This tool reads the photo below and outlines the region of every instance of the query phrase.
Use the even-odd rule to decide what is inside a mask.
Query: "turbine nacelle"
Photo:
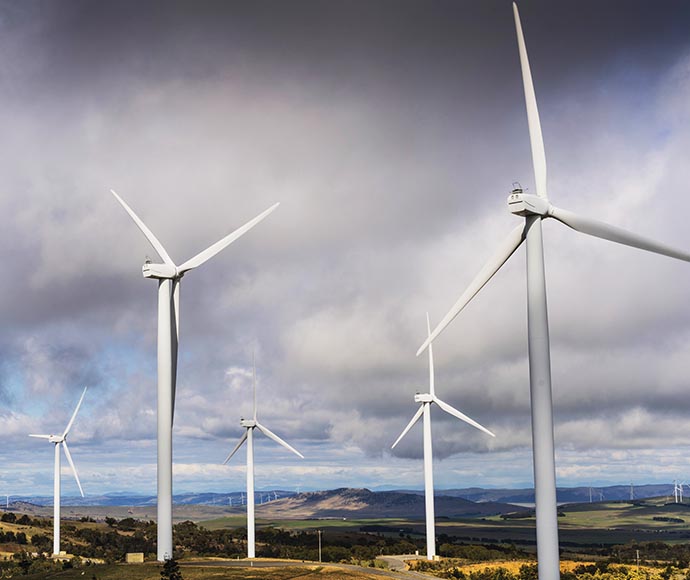
[[[144,278],[169,279],[182,278],[179,274],[176,266],[170,264],[146,262],[142,268],[142,273]]]
[[[535,215],[546,216],[550,214],[551,205],[547,199],[531,194],[524,193],[522,189],[514,189],[508,197],[507,201],[509,209],[513,214],[525,217],[531,215]]]
[[[242,427],[247,428],[253,428],[257,426],[257,421],[252,419],[248,420],[244,419],[241,419],[240,423]]]
[[[50,435],[48,438],[49,442],[57,444],[60,443],[64,442],[66,438],[62,435]]]
[[[434,401],[434,397],[431,394],[427,393],[417,393],[414,397],[414,401],[417,403],[431,403]]]

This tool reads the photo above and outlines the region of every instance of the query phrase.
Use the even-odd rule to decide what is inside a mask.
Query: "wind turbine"
[[[173,554],[172,531],[172,429],[175,397],[179,334],[180,310],[179,300],[181,279],[188,272],[202,265],[260,222],[278,207],[278,202],[239,228],[179,266],[174,263],[160,242],[143,222],[115,191],[111,192],[129,215],[161,258],[164,263],[152,263],[147,259],[142,269],[144,278],[158,279],[158,334],[157,357],[158,361],[157,418],[157,560],[162,561],[172,558]]]
[[[402,439],[419,419],[423,416],[423,438],[424,462],[426,534],[427,548],[427,560],[433,560],[436,553],[434,499],[433,472],[433,463],[430,408],[434,402],[445,412],[469,424],[495,438],[492,432],[437,397],[435,393],[433,355],[432,348],[430,344],[428,349],[429,359],[429,393],[422,394],[418,393],[414,396],[414,401],[421,405],[401,434],[390,448],[394,448]],[[431,332],[428,312],[427,315],[427,329],[429,336]]]
[[[537,531],[538,573],[540,580],[554,580],[559,578],[559,555],[553,430],[550,350],[541,223],[543,219],[552,218],[581,233],[690,262],[690,254],[680,251],[595,219],[585,218],[552,205],[547,197],[546,160],[537,104],[517,6],[514,2],[513,7],[525,97],[537,195],[528,194],[516,187],[508,198],[508,205],[511,212],[526,219],[512,231],[418,351],[419,355],[440,334],[501,267],[522,243],[526,241],[527,269],[528,338],[532,431]]]
[[[255,558],[255,523],[254,470],[253,431],[257,429],[269,438],[303,459],[303,455],[263,425],[257,421],[256,376],[255,364],[253,358],[253,390],[254,396],[253,415],[253,419],[249,420],[241,419],[240,423],[246,430],[235,447],[222,464],[226,464],[240,448],[246,440],[247,444],[247,545],[248,549],[247,558]]]
[[[80,492],[81,496],[84,497],[84,493],[73,461],[67,443],[67,436],[74,422],[88,388],[85,388],[71,417],[66,427],[61,435],[31,434],[28,436],[38,438],[45,439],[54,444],[54,522],[53,555],[60,555],[60,493],[61,463],[60,446],[64,449],[65,454],[74,476]]]

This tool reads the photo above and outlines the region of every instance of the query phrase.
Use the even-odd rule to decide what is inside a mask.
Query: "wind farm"
[[[3,268],[0,337],[0,575],[56,573],[61,566],[107,579],[109,563],[144,558],[148,575],[186,565],[198,558],[217,558],[259,568],[264,558],[293,559],[319,563],[425,574],[492,580],[471,566],[510,561],[502,580],[612,574],[679,580],[687,573],[687,443],[690,256],[687,150],[690,144],[689,7],[666,0],[620,5],[567,0],[557,5],[425,2],[367,3],[212,3],[132,6],[107,0],[96,7],[68,0],[60,7],[0,1],[3,183],[0,205]],[[132,269],[134,258],[143,261],[142,275],[159,283],[155,298]],[[29,433],[53,444],[52,464],[39,443]],[[433,322],[422,332],[421,312]]]

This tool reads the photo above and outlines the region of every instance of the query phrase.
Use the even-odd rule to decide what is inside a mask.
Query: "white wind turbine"
[[[158,362],[157,417],[157,558],[160,562],[173,557],[172,528],[172,430],[176,384],[180,313],[179,299],[181,279],[188,272],[202,265],[265,218],[279,206],[278,202],[241,227],[179,266],[174,263],[160,242],[143,222],[116,192],[110,191],[127,212],[163,261],[163,263],[152,263],[147,259],[142,269],[144,278],[151,278],[159,280],[158,297],[158,335],[157,356]]]
[[[67,436],[74,422],[88,388],[85,388],[73,413],[66,427],[61,435],[31,434],[28,436],[38,438],[45,439],[54,444],[54,525],[53,552],[54,555],[59,555],[60,551],[60,493],[61,463],[60,446],[64,449],[65,454],[74,476],[80,492],[81,496],[84,497],[84,493],[73,461],[67,443]]]
[[[674,497],[675,503],[683,503],[683,486],[687,485],[685,481],[681,481],[675,480],[674,483]]]
[[[428,349],[429,359],[429,393],[422,394],[418,393],[414,396],[414,401],[422,404],[401,434],[392,446],[393,449],[402,439],[419,419],[423,416],[423,438],[426,526],[427,560],[433,560],[435,556],[435,525],[432,442],[430,408],[434,402],[447,413],[469,424],[495,438],[492,432],[440,399],[435,395],[434,371],[432,347],[430,344]],[[429,336],[431,334],[428,312],[427,315],[427,329]]]
[[[255,558],[255,528],[254,465],[253,436],[254,429],[256,428],[269,438],[303,459],[303,455],[263,425],[257,421],[256,376],[255,365],[253,359],[253,390],[254,396],[253,415],[253,419],[249,420],[241,419],[240,423],[246,430],[235,447],[222,464],[226,464],[240,448],[246,440],[247,444],[247,537],[247,547],[248,549],[247,558]]]
[[[553,218],[581,233],[690,262],[690,254],[680,251],[595,219],[585,218],[552,205],[547,197],[546,160],[534,88],[517,6],[513,4],[525,97],[536,186],[536,195],[526,194],[520,189],[515,189],[507,199],[510,212],[525,218],[525,222],[514,229],[418,351],[418,355],[438,336],[492,277],[525,240],[527,248],[528,341],[537,531],[538,573],[540,580],[554,580],[559,578],[559,555],[553,429],[550,353],[541,221],[547,218]]]

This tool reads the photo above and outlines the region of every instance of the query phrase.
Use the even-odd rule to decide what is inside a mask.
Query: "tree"
[[[175,559],[171,558],[171,559],[166,560],[160,573],[161,579],[164,580],[183,580],[183,577],[179,567],[179,565]]]

